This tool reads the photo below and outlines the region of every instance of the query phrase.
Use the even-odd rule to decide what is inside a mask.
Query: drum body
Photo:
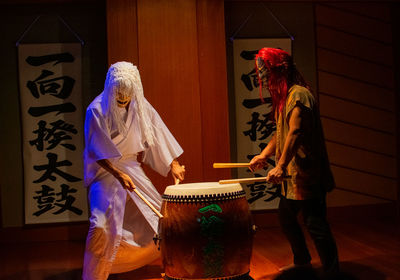
[[[167,279],[248,279],[249,268],[252,250],[253,233],[252,228],[252,222],[247,201],[245,197],[245,193],[239,184],[220,185],[216,182],[208,183],[184,184],[167,187],[163,197],[162,210],[163,218],[160,225],[160,243],[162,258]]]

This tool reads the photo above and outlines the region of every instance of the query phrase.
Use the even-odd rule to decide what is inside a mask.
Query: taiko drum
[[[218,279],[222,280],[233,279],[249,279],[249,269],[252,249],[253,231],[253,226],[245,193],[240,184],[233,184],[221,185],[216,182],[208,183],[182,184],[167,187],[163,196],[162,211],[163,217],[160,226],[160,246],[166,279]]]

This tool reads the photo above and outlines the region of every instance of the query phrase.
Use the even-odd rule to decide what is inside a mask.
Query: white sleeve
[[[108,132],[106,121],[99,113],[99,112],[91,108],[86,111],[85,128],[85,152],[88,160],[92,162],[103,159],[108,159],[117,158],[121,157],[121,154],[115,145],[112,141],[110,136]]]
[[[143,156],[143,162],[149,165],[153,169],[160,174],[164,176],[167,176],[170,170],[170,165],[174,159],[180,156],[183,152],[183,150],[177,141],[168,129],[164,123],[159,115],[152,106],[148,103],[150,107],[150,111],[152,112],[152,123],[153,125],[155,138],[154,145],[145,150]]]

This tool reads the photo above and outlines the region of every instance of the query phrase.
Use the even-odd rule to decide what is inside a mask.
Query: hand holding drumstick
[[[174,180],[174,184],[178,184],[182,181],[184,180],[185,172],[185,167],[184,165],[180,165],[176,158],[174,159],[171,164],[171,172]]]
[[[285,172],[282,166],[278,165],[277,166],[270,170],[267,175],[266,180],[267,182],[275,184],[280,184],[286,177],[285,176]]]
[[[277,184],[281,183],[285,178],[284,176],[285,174],[283,167],[279,165],[276,166],[267,173],[266,181],[270,183]],[[266,168],[268,165],[267,160],[268,159],[261,154],[253,157],[249,164],[249,169],[253,172],[259,169]]]
[[[268,172],[267,177],[257,177],[237,179],[221,180],[219,182],[220,184],[239,183],[249,183],[259,181],[266,181],[275,184],[281,183],[284,180],[291,178],[291,176],[285,176],[283,168],[278,166]],[[215,168],[232,168],[247,167],[251,170],[254,171],[263,167],[266,167],[268,164],[264,158],[260,156],[256,156],[250,163],[214,163],[213,166]]]
[[[123,188],[130,192],[135,192],[144,203],[149,206],[154,213],[160,218],[164,217],[163,216],[142,194],[137,190],[130,176],[113,165],[112,162],[107,159],[101,159],[103,160],[98,160],[97,163],[115,177],[120,183]]]
[[[268,167],[267,158],[261,154],[254,156],[250,162],[249,163],[249,169],[253,172],[257,170],[262,169]]]

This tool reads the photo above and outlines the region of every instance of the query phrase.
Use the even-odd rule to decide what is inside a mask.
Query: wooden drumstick
[[[248,163],[214,163],[213,166],[213,168],[233,168],[246,167],[250,167],[250,164]]]
[[[138,192],[136,188],[133,190],[139,197],[140,198],[151,208],[151,209],[160,219],[164,217],[163,216],[149,201],[139,192]]]
[[[266,181],[267,177],[253,177],[251,178],[232,179],[224,180],[219,180],[219,184],[223,184],[240,183],[249,183],[262,181]],[[284,175],[283,180],[287,180],[291,178],[291,176],[285,176]]]

